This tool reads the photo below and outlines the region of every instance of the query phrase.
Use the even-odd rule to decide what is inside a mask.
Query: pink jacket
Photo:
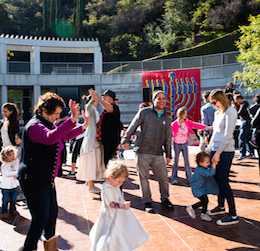
[[[192,121],[188,119],[185,120],[186,125],[188,128],[188,135],[191,134],[195,134],[192,128],[199,129],[204,129],[208,126],[206,125],[205,125],[198,123]],[[172,124],[172,128],[173,140],[174,143],[175,139],[174,141],[176,135],[179,128],[179,119],[175,120]]]

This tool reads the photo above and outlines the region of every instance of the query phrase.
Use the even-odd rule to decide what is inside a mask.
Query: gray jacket
[[[137,139],[135,144],[134,151],[141,153],[156,155],[163,155],[163,152],[165,152],[167,158],[171,158],[171,146],[172,136],[171,123],[165,111],[164,112],[160,119],[153,105],[152,107],[148,107],[140,110],[136,115],[129,126],[125,134],[122,139],[122,144],[126,143],[130,143],[131,134],[132,136],[140,125],[141,131]]]

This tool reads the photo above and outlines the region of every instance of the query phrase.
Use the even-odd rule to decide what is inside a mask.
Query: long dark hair
[[[7,117],[8,123],[8,131],[14,131],[17,125],[17,121],[19,121],[19,111],[17,107],[14,103],[5,103],[4,105],[3,103],[2,109],[5,108],[10,111],[12,111],[12,112],[8,118]]]

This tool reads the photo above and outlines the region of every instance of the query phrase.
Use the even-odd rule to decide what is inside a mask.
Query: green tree
[[[139,37],[132,34],[122,34],[124,35],[119,35],[116,37],[111,39],[109,44],[111,53],[118,56],[118,58],[122,57],[126,60],[135,59],[137,59],[140,54],[141,54],[142,38]]]
[[[247,87],[247,91],[253,91],[260,88],[260,15],[254,16],[250,15],[249,20],[250,24],[246,26],[240,26],[240,30],[242,34],[236,44],[240,52],[236,60],[243,66],[242,72],[236,71],[233,75],[233,77],[241,81],[241,84]]]

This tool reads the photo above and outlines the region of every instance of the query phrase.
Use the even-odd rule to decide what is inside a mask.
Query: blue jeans
[[[172,180],[177,180],[178,165],[180,152],[182,152],[183,157],[184,159],[185,165],[186,177],[189,182],[190,182],[192,177],[192,173],[191,168],[189,162],[188,149],[188,145],[187,143],[183,144],[180,144],[174,143],[174,153],[175,151],[174,163],[172,167]]]
[[[16,202],[17,192],[17,188],[12,188],[14,189],[2,189],[2,214],[8,213],[8,204],[10,201],[10,211],[15,211],[16,209]]]
[[[251,139],[250,134],[251,136],[250,127],[251,129],[250,121],[244,121],[241,123],[240,130],[239,138],[240,140],[240,155],[241,153],[244,157],[246,155],[247,147],[251,156],[252,155],[254,154],[254,149],[252,145],[248,143]]]
[[[224,207],[224,200],[226,199],[228,204],[229,210],[229,214],[233,216],[237,215],[236,214],[236,211],[233,193],[231,188],[229,184],[229,177],[230,169],[234,155],[234,152],[222,152],[220,156],[220,160],[217,166],[216,167],[216,173],[214,177],[219,187],[220,191],[218,198],[218,206],[223,207]],[[211,158],[215,153],[216,152],[211,152]]]
[[[44,235],[47,240],[55,235],[56,222],[58,211],[58,207],[56,197],[56,192],[55,187],[50,184],[44,185],[39,185],[27,184],[29,183],[21,179],[20,184],[25,196],[27,201],[28,207],[30,211],[32,219],[31,223],[24,245],[24,251],[35,250],[37,249],[37,243],[41,235],[44,229],[45,234]]]

